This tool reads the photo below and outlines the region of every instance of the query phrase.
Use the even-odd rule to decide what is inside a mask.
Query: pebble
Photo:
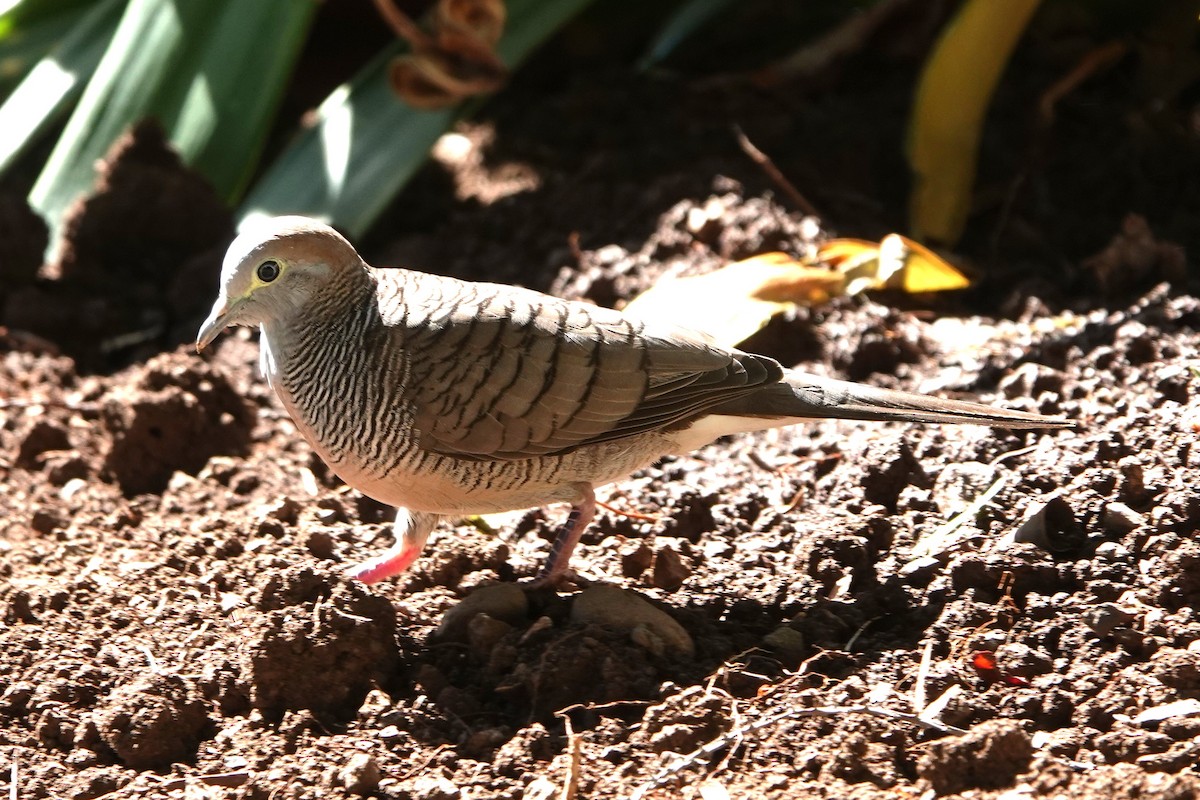
[[[1146,517],[1122,502],[1111,502],[1105,506],[1102,521],[1102,526],[1106,533],[1113,535],[1122,535],[1138,528],[1146,523]]]
[[[658,646],[653,639],[660,641],[664,652],[691,658],[695,652],[695,645],[687,631],[665,612],[657,608],[638,595],[615,586],[597,585],[583,590],[574,600],[570,614],[571,622],[579,624],[593,624],[612,629],[630,632],[634,643],[654,651]]]
[[[788,660],[798,662],[803,657],[805,650],[804,636],[798,631],[786,625],[781,625],[763,637],[763,644],[768,648]]]
[[[969,506],[992,486],[1000,475],[1000,471],[996,466],[975,462],[964,462],[945,466],[936,478],[931,492],[932,500],[942,515],[947,518],[953,517]]]
[[[1050,553],[1063,554],[1079,548],[1086,539],[1086,533],[1077,521],[1070,506],[1064,498],[1059,495],[1052,495],[1048,500],[1033,507],[1024,520],[1011,535],[1011,542],[1031,543]]]
[[[539,776],[529,783],[525,788],[521,796],[523,800],[550,800],[558,794],[559,788],[558,786],[546,778]]]
[[[669,592],[677,590],[682,587],[684,580],[690,575],[692,571],[675,548],[669,545],[665,545],[657,551],[654,559],[652,573],[652,585]]]
[[[461,641],[465,640],[471,620],[478,614],[485,614],[494,619],[517,625],[524,621],[528,612],[528,600],[525,593],[518,585],[510,583],[502,583],[482,587],[474,591],[457,604],[446,611],[436,632],[436,637]]]
[[[350,758],[345,765],[338,773],[338,783],[348,791],[361,796],[372,794],[378,788],[381,775],[378,764],[370,754],[364,753],[357,753]]]
[[[70,500],[87,486],[87,481],[81,478],[75,478],[66,482],[61,489],[59,493],[60,498],[65,501]]]
[[[1111,634],[1116,628],[1128,625],[1134,619],[1134,615],[1124,610],[1112,603],[1104,603],[1087,610],[1084,615],[1084,621],[1091,630],[1099,636],[1105,637]]]
[[[414,779],[408,784],[408,795],[414,800],[458,800],[461,796],[461,791],[445,774],[435,774],[422,775]]]
[[[1110,562],[1122,562],[1127,561],[1130,555],[1128,548],[1116,542],[1103,542],[1096,547],[1095,554],[1096,558]]]

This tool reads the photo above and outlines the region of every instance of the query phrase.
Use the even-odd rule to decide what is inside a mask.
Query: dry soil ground
[[[108,172],[107,193],[80,213],[64,266],[31,282],[28,256],[8,256],[0,368],[0,793],[33,798],[551,798],[575,781],[579,797],[730,798],[1194,798],[1200,795],[1200,444],[1200,303],[1183,282],[1155,285],[1154,269],[1180,263],[1180,251],[1147,238],[1107,257],[1118,271],[1149,270],[1107,296],[1078,264],[1112,240],[1132,202],[1093,219],[1089,250],[1014,259],[966,299],[847,298],[776,321],[749,345],[812,371],[1071,416],[1080,430],[1045,433],[828,422],[722,441],[603,490],[604,501],[653,519],[603,512],[576,557],[583,591],[525,593],[510,584],[535,572],[563,509],[517,512],[490,533],[467,521],[441,528],[409,575],[368,589],[342,577],[342,567],[390,543],[389,513],[328,475],[256,375],[257,344],[243,331],[200,358],[185,343],[215,292],[214,270],[230,220],[146,133]],[[365,247],[373,261],[525,284],[607,304],[621,303],[668,272],[696,271],[769,249],[799,250],[828,232],[774,197],[768,180],[737,151],[727,126],[736,117],[770,150],[839,118],[848,132],[824,154],[796,154],[787,171],[822,205],[878,234],[897,214],[864,205],[857,159],[872,163],[870,123],[844,117],[852,101],[826,99],[803,111],[776,93],[640,79],[620,86],[604,79],[552,93],[520,86],[486,128],[464,128],[467,139],[497,138],[486,158],[428,169]],[[4,214],[38,253],[37,230],[13,201]],[[144,219],[128,212],[165,193],[179,201]],[[1077,220],[1087,202],[1054,210]],[[846,167],[840,189],[825,171]]]

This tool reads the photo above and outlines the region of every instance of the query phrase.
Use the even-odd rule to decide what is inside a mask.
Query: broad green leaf
[[[0,1],[0,43],[6,43],[24,31],[31,30],[45,23],[70,18],[86,11],[95,0],[19,0],[12,2]]]
[[[151,116],[160,122],[185,161],[201,170],[222,197],[232,201],[239,195],[254,166],[296,56],[304,42],[315,10],[315,0],[130,0],[112,40],[31,193],[29,202],[45,216],[52,230],[52,247],[56,247],[63,214],[74,200],[89,190],[94,180],[94,164],[127,129],[140,120]]]
[[[51,4],[26,2],[0,15],[0,97],[4,96],[17,82],[67,34],[88,11],[88,6],[76,0],[70,4],[58,2]],[[34,6],[43,13],[19,13]]]
[[[303,214],[328,221],[355,237],[361,236],[426,159],[430,148],[462,112],[462,107],[436,111],[419,111],[406,106],[391,92],[387,77],[388,63],[404,49],[397,43],[383,52],[348,83],[337,88],[317,109],[315,125],[302,131],[251,190],[240,210],[243,221],[264,215]],[[589,4],[592,0],[509,0],[507,28],[496,50],[512,70],[542,41]]]
[[[88,77],[94,72],[115,30],[125,0],[101,0],[79,19],[57,46],[35,66],[0,107],[0,173],[5,170],[48,128],[57,122],[78,98]]]

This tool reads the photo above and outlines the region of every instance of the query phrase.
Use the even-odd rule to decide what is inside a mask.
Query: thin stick
[[[768,156],[751,142],[739,126],[735,126],[734,131],[741,148],[789,198],[792,202],[806,214],[815,217],[821,216],[815,206],[810,203],[776,166]]]
[[[664,517],[652,515],[643,514],[615,507],[603,501],[597,500],[596,505],[612,513],[632,519],[653,522],[661,522]]]
[[[563,786],[560,796],[560,800],[575,800],[578,790],[580,771],[582,735],[574,732],[569,716],[562,716],[568,738],[569,757],[567,778]]]
[[[931,666],[933,639],[928,639],[926,643],[918,669],[917,678],[913,688],[912,705],[914,712],[919,715],[923,715],[928,705],[927,694],[927,681]]]

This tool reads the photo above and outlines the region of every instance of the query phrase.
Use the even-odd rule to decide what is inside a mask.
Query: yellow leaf
[[[982,127],[991,96],[1015,46],[1040,0],[968,0],[941,34],[922,71],[909,127],[908,156],[915,182],[910,201],[910,228],[915,236],[952,246],[962,233],[969,212]]]
[[[858,239],[835,239],[823,244],[817,252],[820,259],[834,266],[846,276],[845,294],[851,295],[870,289],[896,289],[911,293],[955,290],[969,286],[969,280],[945,260],[918,242],[898,234],[889,234],[878,245]]]
[[[707,333],[722,343],[732,345],[742,341],[765,326],[773,316],[797,304],[808,305],[820,304],[844,292],[844,279],[840,273],[826,268],[800,264],[784,253],[769,253],[734,263],[709,274],[663,281],[638,296],[625,307],[626,312],[647,320],[664,321]]]
[[[853,239],[832,240],[819,247],[818,258],[823,265],[804,264],[783,253],[768,253],[737,262],[708,274],[662,281],[633,299],[624,310],[643,319],[669,323],[704,332],[723,344],[735,345],[750,337],[778,314],[797,305],[817,306],[836,296],[856,294],[871,289],[897,289],[909,292],[929,292],[963,288],[970,282],[955,269],[921,244],[893,233],[879,244]]]
[[[957,290],[968,287],[971,283],[964,275],[934,252],[917,242],[897,234],[891,234],[882,241],[880,248],[881,258],[886,258],[893,253],[904,263],[897,275],[900,288],[909,293],[918,293]]]

